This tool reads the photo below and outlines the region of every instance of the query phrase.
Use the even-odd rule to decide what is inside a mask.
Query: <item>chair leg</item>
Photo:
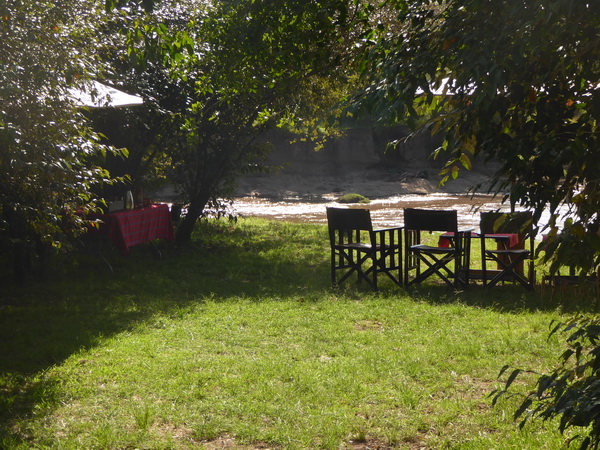
[[[487,266],[486,261],[485,248],[482,242],[481,260],[482,268],[481,273],[482,285],[486,287],[487,281]]]
[[[402,286],[403,282],[403,273],[402,255],[394,249],[381,251],[373,258],[373,267],[376,268],[376,272],[381,273],[385,273],[397,286]],[[397,275],[393,274],[397,269]]]
[[[525,278],[517,272],[515,271],[515,267],[520,263],[527,259],[524,257],[517,257],[513,260],[507,263],[500,258],[496,257],[496,255],[490,254],[494,261],[498,263],[501,268],[501,272],[497,275],[489,282],[488,286],[493,287],[500,281],[504,281],[505,276],[509,276],[517,281],[523,286],[528,289],[533,289],[534,284],[532,278],[533,271],[530,266],[529,280]]]
[[[447,264],[453,260],[453,256],[449,257],[446,256],[439,259],[432,255],[428,255],[433,259],[431,261],[419,253],[415,253],[417,260],[417,272],[415,278],[407,284],[409,285],[419,283],[420,283],[432,275],[437,274],[444,282],[450,286],[455,286],[456,282],[449,281],[453,276],[456,281],[456,274],[448,269]],[[425,263],[428,267],[424,272],[420,272],[418,262],[419,260]],[[442,273],[442,269],[446,271],[448,275],[446,276]]]
[[[360,283],[364,280],[369,286],[375,290],[377,290],[377,271],[373,270],[375,266],[374,265],[366,271],[363,271],[362,266],[367,260],[372,259],[371,254],[367,253],[362,256],[362,253],[350,251],[347,253],[341,252],[333,254],[332,255],[331,278],[333,287],[341,285],[356,272],[357,276],[357,282]],[[338,280],[337,274],[337,270],[347,270]]]
[[[331,256],[331,282],[333,287],[337,286],[336,285],[336,260],[337,256],[336,256],[335,252],[332,251]]]
[[[371,257],[372,267],[372,286],[374,290],[374,291],[378,291],[378,281],[377,277],[378,273],[377,266],[377,261],[376,256],[374,253]]]

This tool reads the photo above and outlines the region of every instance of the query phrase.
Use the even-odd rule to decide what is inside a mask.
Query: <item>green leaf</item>
[[[457,179],[459,174],[459,170],[460,170],[458,166],[454,165],[451,168],[451,175],[453,179]]]
[[[465,168],[468,170],[472,170],[472,164],[471,160],[467,154],[461,153],[460,157],[459,159],[464,168]]]

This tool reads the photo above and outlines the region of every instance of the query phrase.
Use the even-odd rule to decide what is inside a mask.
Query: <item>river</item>
[[[497,210],[508,211],[508,205],[501,205],[501,198],[484,195],[471,196],[454,194],[439,194],[411,195],[394,196],[372,200],[367,204],[358,204],[350,205],[337,203],[335,195],[323,195],[312,198],[300,197],[293,197],[282,199],[273,199],[261,197],[241,197],[234,199],[232,211],[244,217],[257,217],[294,222],[309,223],[326,223],[326,207],[358,207],[370,209],[373,222],[376,227],[387,227],[400,225],[403,221],[403,208],[454,209],[458,211],[459,227],[477,229],[479,225],[479,212]],[[545,214],[542,218],[543,225],[547,223],[549,216]]]

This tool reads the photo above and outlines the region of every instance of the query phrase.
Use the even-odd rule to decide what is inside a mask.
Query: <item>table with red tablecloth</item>
[[[470,237],[474,239],[493,239],[496,243],[498,251],[499,250],[522,249],[524,243],[519,234],[511,233],[494,233],[482,234],[471,232]],[[454,233],[449,232],[442,234],[439,238],[438,245],[441,247],[448,247],[453,245]],[[469,269],[469,279],[479,279],[482,275],[482,269]],[[518,273],[523,274],[523,265],[521,262],[515,269]],[[501,258],[509,258],[509,256],[501,256]],[[487,271],[492,274],[492,270]]]
[[[113,243],[119,249],[126,253],[129,252],[130,247],[140,244],[150,242],[156,239],[163,239],[167,241],[174,241],[174,232],[169,208],[167,204],[154,204],[144,207],[131,210],[125,210],[107,214],[95,215],[89,218],[94,221],[94,228],[100,233],[107,236]]]

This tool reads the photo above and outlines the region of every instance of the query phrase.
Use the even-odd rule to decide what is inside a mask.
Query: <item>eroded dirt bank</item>
[[[410,194],[465,193],[475,185],[484,184],[497,167],[476,161],[472,171],[463,170],[457,180],[450,181],[443,187],[438,187],[443,161],[433,159],[429,156],[439,144],[429,136],[423,135],[402,143],[391,149],[386,145],[389,141],[407,136],[407,132],[403,127],[388,129],[365,128],[350,130],[342,137],[328,141],[321,150],[316,151],[312,142],[289,142],[290,136],[282,132],[274,133],[271,138],[275,145],[267,161],[268,165],[281,168],[275,173],[249,176],[239,181],[239,186],[236,192],[236,197],[257,197],[280,198],[297,197],[306,198],[357,193],[373,199]]]

